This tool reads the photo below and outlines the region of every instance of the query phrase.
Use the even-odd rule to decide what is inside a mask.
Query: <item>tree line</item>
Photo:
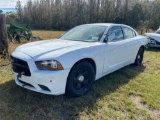
[[[16,18],[16,22],[30,25],[32,28],[37,29],[42,29],[63,30],[67,30],[77,25],[89,23],[115,23],[126,24],[131,26],[135,28],[145,28],[156,29],[159,27],[160,23],[160,0],[28,0],[28,2],[22,8],[21,2],[18,0],[17,3],[16,7],[17,11]]]

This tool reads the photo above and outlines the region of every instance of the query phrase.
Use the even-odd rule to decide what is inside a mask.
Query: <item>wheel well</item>
[[[85,58],[83,59],[82,59],[78,61],[74,64],[72,68],[81,62],[85,61],[90,63],[93,67],[95,71],[96,74],[96,65],[94,60],[90,58]]]
[[[96,65],[94,60],[90,58],[85,58],[83,59],[82,59],[76,62],[72,67],[68,75],[69,77],[69,75],[71,71],[75,66],[81,62],[85,61],[90,63],[93,67],[95,71],[95,75],[96,73]],[[68,77],[67,78],[67,83],[68,81]],[[66,90],[65,89],[65,91],[66,91]]]
[[[143,44],[140,48],[144,49],[142,50],[144,51],[145,50],[145,46]]]

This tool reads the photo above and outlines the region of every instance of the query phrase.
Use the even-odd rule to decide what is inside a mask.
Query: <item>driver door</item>
[[[105,49],[105,53],[104,68],[103,73],[106,74],[114,71],[124,66],[123,65],[123,64],[126,58],[126,52],[127,54],[126,47],[126,41],[124,40],[124,36],[123,31],[121,27],[122,26],[115,26],[111,28],[110,28],[107,34],[107,38],[108,37],[112,34],[116,35],[111,39],[113,40],[108,41],[106,44]]]

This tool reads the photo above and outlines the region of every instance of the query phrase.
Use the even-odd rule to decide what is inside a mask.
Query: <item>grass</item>
[[[160,53],[159,49],[146,49],[144,57],[143,66],[137,67],[131,66],[131,65],[117,71],[102,78],[95,82],[92,88],[89,93],[82,97],[76,98],[68,98],[63,95],[58,96],[54,96],[46,95],[34,92],[24,89],[20,87],[15,84],[11,68],[11,66],[4,67],[0,67],[0,119],[3,120],[22,119],[26,120],[29,119],[33,120],[42,119],[48,120],[52,119],[61,120],[66,120],[64,119],[73,120],[77,119],[86,120],[92,119],[94,120],[98,119],[115,120],[127,120],[131,119],[136,120],[158,120],[160,117]],[[52,35],[55,33],[50,31],[49,30],[49,34],[47,31],[43,33],[44,36],[35,31],[40,37],[46,38],[50,39]],[[10,53],[19,44],[14,44],[10,43]],[[8,63],[8,60],[0,59],[0,64]],[[44,35],[49,35],[48,37]]]
[[[43,39],[45,40],[50,39],[56,38],[60,36],[60,35],[64,33],[64,31],[52,31],[38,30],[33,30],[32,32],[34,36],[39,36]]]

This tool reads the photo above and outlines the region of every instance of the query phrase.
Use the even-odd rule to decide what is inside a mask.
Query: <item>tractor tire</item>
[[[27,41],[26,37],[22,36],[19,36],[19,38],[18,42],[21,43],[26,42]]]

